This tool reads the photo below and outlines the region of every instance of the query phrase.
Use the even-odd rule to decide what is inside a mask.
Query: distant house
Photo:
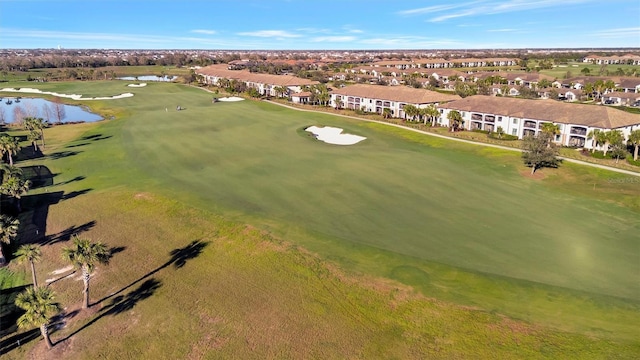
[[[617,83],[617,88],[624,92],[636,93],[640,93],[640,78],[635,77],[637,78],[621,78],[618,84]]]
[[[334,108],[339,101],[343,107],[350,109],[357,109],[368,112],[374,112],[382,114],[385,109],[389,109],[391,116],[398,118],[404,118],[405,116],[403,109],[405,105],[410,104],[420,108],[424,108],[432,104],[435,105],[461,98],[456,95],[444,94],[423,89],[417,89],[404,86],[397,86],[393,87],[387,86],[356,84],[332,91],[330,103]]]
[[[296,93],[301,92],[303,87],[320,83],[318,82],[300,78],[290,75],[276,75],[256,73],[252,73],[247,70],[229,70],[226,66],[216,65],[200,68],[196,73],[202,76],[205,83],[212,85],[220,85],[222,79],[239,81],[244,83],[247,87],[256,89],[260,95],[287,97],[292,93]],[[279,93],[277,89],[283,87],[288,90],[284,93]]]
[[[626,92],[622,92],[619,91],[615,92],[611,92],[607,93],[602,96],[602,103],[607,105],[611,105],[630,106],[640,99],[640,93]]]
[[[289,96],[291,96],[291,101],[294,103],[304,104],[308,104],[311,103],[311,96],[312,96],[311,92],[301,92],[297,93],[293,93]]]
[[[531,100],[512,98],[477,95],[439,105],[442,112],[437,122],[444,126],[449,126],[448,113],[455,110],[462,115],[464,128],[469,130],[474,129],[493,131],[500,127],[508,134],[522,138],[527,135],[535,135],[540,132],[544,123],[553,123],[559,126],[560,134],[555,136],[554,141],[560,145],[578,147],[591,148],[595,146],[593,139],[588,139],[589,132],[595,129],[607,131],[616,129],[621,130],[626,140],[633,130],[640,129],[640,116],[619,110],[612,107],[593,105],[571,104],[549,100]]]

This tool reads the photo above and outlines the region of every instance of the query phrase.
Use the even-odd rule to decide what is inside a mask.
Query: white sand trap
[[[245,100],[245,99],[238,97],[223,97],[218,99],[218,100],[224,102],[234,102],[241,101]]]
[[[141,84],[129,84],[126,86],[133,87],[144,87],[148,84],[144,83],[139,83]]]
[[[314,134],[318,140],[331,144],[340,145],[352,145],[357,143],[366,139],[366,137],[359,136],[350,134],[342,134],[343,129],[339,128],[331,127],[321,127],[312,126],[305,129],[305,130]]]
[[[51,274],[56,275],[58,275],[69,271],[75,268],[71,265],[68,266],[60,269],[59,269],[52,271]]]
[[[131,93],[126,93],[114,96],[108,97],[101,97],[85,98],[81,95],[75,94],[62,94],[54,92],[48,92],[42,91],[38,89],[28,88],[22,88],[18,89],[10,88],[4,88],[0,90],[0,91],[5,92],[35,93],[40,94],[46,94],[66,98],[70,98],[74,100],[107,100],[125,98],[135,96]]]

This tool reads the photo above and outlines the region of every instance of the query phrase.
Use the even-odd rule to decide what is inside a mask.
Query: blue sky
[[[328,0],[315,1],[297,0],[126,0],[0,0],[0,48],[69,48],[172,49],[304,50],[341,49],[353,50],[370,49],[429,49],[627,47],[640,47],[640,0],[485,0],[467,1],[445,0],[428,1]]]

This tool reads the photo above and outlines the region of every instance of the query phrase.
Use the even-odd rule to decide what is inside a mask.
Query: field
[[[282,108],[265,102],[211,103],[212,94],[196,88],[173,84],[155,84],[133,89],[121,81],[84,83],[42,84],[38,88],[96,96],[133,92],[132,98],[83,104],[116,120],[48,129],[45,157],[20,161],[20,166],[45,165],[56,175],[52,186],[32,190],[25,200],[23,239],[32,239],[34,227],[46,230],[45,260],[39,266],[40,279],[65,266],[58,253],[75,231],[118,248],[110,266],[98,268],[93,285],[94,312],[74,314],[81,298],[79,283],[64,279],[52,285],[67,308],[66,326],[53,334],[53,339],[65,339],[53,350],[69,358],[120,358],[139,353],[145,343],[144,357],[294,357],[353,358],[496,357],[511,358],[608,357],[634,358],[640,351],[637,335],[640,312],[640,289],[637,282],[640,185],[627,176],[565,163],[559,170],[543,170],[541,178],[528,178],[518,154],[439,139],[377,124]],[[333,146],[318,142],[302,129],[310,125],[336,126],[368,139],[356,146]],[[7,353],[12,358],[45,353],[42,345],[33,341]],[[12,263],[10,269],[21,274],[27,268]],[[5,351],[12,337],[2,339]]]

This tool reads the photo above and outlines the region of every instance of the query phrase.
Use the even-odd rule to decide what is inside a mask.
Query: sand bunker
[[[232,102],[241,101],[245,100],[245,99],[238,97],[223,97],[218,99],[218,100],[224,102]]]
[[[108,97],[103,97],[83,98],[82,95],[74,94],[62,94],[54,92],[50,92],[42,91],[38,89],[28,88],[22,88],[18,89],[10,88],[4,88],[0,90],[2,92],[14,92],[27,93],[46,94],[64,98],[70,98],[74,100],[107,100],[125,98],[135,96],[131,93],[126,93],[114,96]]]
[[[318,140],[331,144],[342,145],[352,145],[366,139],[366,137],[359,136],[350,134],[342,134],[343,129],[339,128],[331,127],[320,127],[312,126],[305,129],[305,130],[314,134]]]
[[[144,83],[139,83],[141,84],[129,84],[126,86],[133,87],[144,87],[148,84]]]

